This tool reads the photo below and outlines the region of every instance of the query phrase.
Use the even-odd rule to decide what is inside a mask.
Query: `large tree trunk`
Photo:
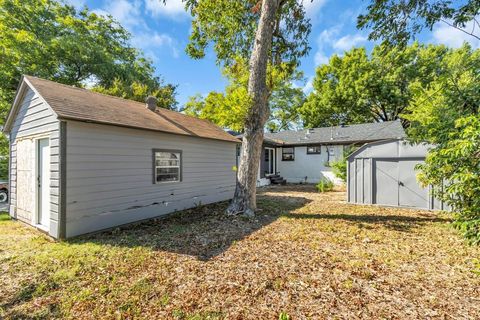
[[[273,30],[275,26],[276,15],[280,0],[263,0],[253,49],[250,60],[249,70],[250,72],[248,86],[248,92],[251,99],[251,105],[246,117],[244,134],[242,142],[242,153],[238,170],[236,188],[234,197],[227,211],[230,214],[235,214],[242,213],[246,215],[254,215],[256,208],[256,185],[264,133],[264,127],[269,115],[268,98],[268,89],[266,83],[267,66],[271,47]]]

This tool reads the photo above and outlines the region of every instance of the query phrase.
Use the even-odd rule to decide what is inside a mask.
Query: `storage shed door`
[[[399,163],[399,175],[398,179],[399,189],[399,205],[408,207],[429,208],[429,193],[428,188],[422,188],[416,180],[416,175],[415,166],[420,163],[424,162],[420,160],[401,160]]]
[[[374,186],[375,190],[374,194],[375,196],[374,203],[379,204],[387,205],[398,206],[399,202],[398,183],[398,169],[399,165],[397,160],[383,159],[381,160],[375,160],[374,177],[375,184]]]
[[[23,220],[32,221],[32,223],[36,223],[34,215],[35,213],[35,189],[36,185],[35,172],[35,144],[34,140],[28,139],[17,141],[17,180],[16,199],[17,213],[20,219]]]

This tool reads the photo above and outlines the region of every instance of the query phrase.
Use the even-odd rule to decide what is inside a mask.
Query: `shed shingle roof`
[[[148,110],[144,103],[101,94],[84,89],[61,84],[51,81],[25,75],[26,80],[34,87],[60,118],[84,121],[164,132],[175,134],[235,142],[239,143],[237,139],[209,121],[200,119],[170,110],[159,108],[155,111]]]
[[[293,131],[286,131],[275,133],[265,133],[265,141],[287,145],[324,144],[333,144],[338,143],[343,144],[347,143],[375,141],[387,139],[391,139],[404,138],[406,135],[400,121],[386,121],[388,122],[371,123],[329,127],[316,128],[308,130]]]

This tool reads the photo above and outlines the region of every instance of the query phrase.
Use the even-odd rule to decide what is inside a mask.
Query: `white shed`
[[[435,199],[433,190],[429,187],[425,188],[418,183],[416,177],[417,171],[415,167],[424,161],[430,145],[422,144],[412,145],[402,140],[385,140],[366,144],[353,153],[348,157],[347,170],[347,197],[349,203],[370,204],[438,210],[448,209],[441,202]]]
[[[234,170],[237,139],[210,122],[165,109],[156,109],[154,103],[141,103],[101,94],[25,75],[22,80],[4,128],[10,139],[10,195],[9,212],[12,217],[39,228],[56,238],[67,238],[161,215],[203,204],[232,199],[237,175]]]

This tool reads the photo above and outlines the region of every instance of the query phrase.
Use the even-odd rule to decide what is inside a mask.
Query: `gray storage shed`
[[[428,150],[432,146],[425,144],[412,145],[402,140],[385,140],[377,142],[366,144],[353,153],[348,157],[347,170],[347,194],[348,202],[362,204],[374,204],[390,206],[406,207],[436,210],[441,210],[445,209],[442,203],[435,198],[430,187],[424,188],[419,185],[416,178],[417,171],[415,169],[416,165],[424,162]]]
[[[227,200],[233,197],[236,179],[235,164],[235,152],[238,140],[210,122],[161,108],[157,109],[153,99],[147,99],[147,104],[101,94],[25,75],[22,80],[4,128],[10,139],[10,187],[9,212],[12,217],[34,226],[56,238],[66,238],[158,216],[204,204]]]

